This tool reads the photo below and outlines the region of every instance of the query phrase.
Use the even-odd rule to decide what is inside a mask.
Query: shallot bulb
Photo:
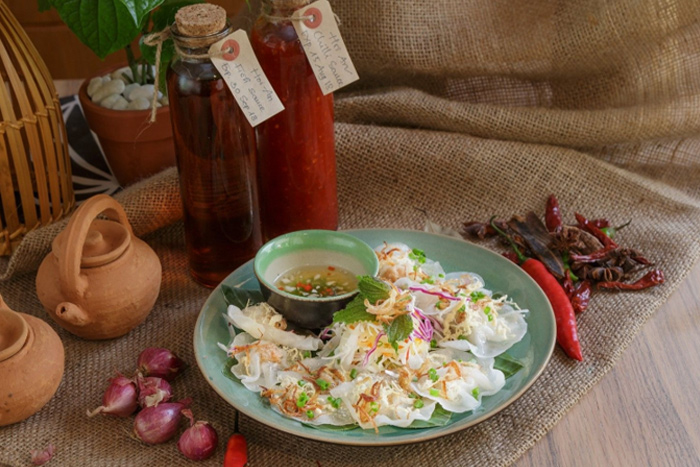
[[[172,396],[172,390],[170,384],[164,379],[157,377],[138,377],[137,381],[139,390],[138,399],[138,403],[142,408],[154,406],[159,404],[162,402],[168,402]]]
[[[169,381],[173,380],[185,367],[185,363],[178,356],[168,349],[151,347],[142,351],[138,358],[138,370],[145,376],[150,376],[159,377]]]
[[[132,380],[121,375],[110,379],[110,384],[104,394],[102,400],[102,406],[99,407],[92,411],[88,411],[88,416],[91,417],[99,413],[120,417],[127,417],[134,413],[138,407],[138,397],[136,385]]]
[[[182,410],[189,406],[191,399],[185,399],[185,400],[173,403],[162,403],[155,406],[143,408],[136,416],[134,422],[134,432],[137,438],[147,444],[158,444],[163,443],[169,440],[176,434],[179,423],[182,417]]]
[[[190,427],[183,432],[177,444],[178,449],[183,455],[189,459],[198,461],[209,458],[214,452],[218,444],[218,436],[216,431],[208,422],[202,421],[194,422],[192,414],[188,408],[181,412],[190,420]]]
[[[31,461],[34,466],[40,466],[45,464],[52,459],[55,451],[55,448],[53,444],[49,444],[45,449],[41,450],[35,450],[31,451]]]

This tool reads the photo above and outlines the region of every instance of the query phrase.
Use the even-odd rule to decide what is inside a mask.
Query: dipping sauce
[[[302,266],[294,268],[282,274],[274,281],[274,285],[280,290],[284,291],[293,295],[305,297],[329,297],[344,294],[356,290],[358,283],[356,276],[351,272],[341,267],[324,265],[325,266],[315,266]]]

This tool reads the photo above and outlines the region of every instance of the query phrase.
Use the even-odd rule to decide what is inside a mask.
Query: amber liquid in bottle
[[[186,241],[191,275],[199,282],[210,287],[216,286],[233,270],[254,256],[262,243],[257,197],[255,140],[254,133],[218,71],[209,60],[192,60],[178,59],[173,62],[168,70],[167,81],[183,206]]]

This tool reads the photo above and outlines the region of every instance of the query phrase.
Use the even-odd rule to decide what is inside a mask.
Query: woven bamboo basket
[[[58,97],[48,70],[35,48],[3,0],[0,0],[0,71],[4,85],[0,87],[0,183],[0,255],[9,255],[27,232],[58,220],[68,214],[75,204],[65,126]]]

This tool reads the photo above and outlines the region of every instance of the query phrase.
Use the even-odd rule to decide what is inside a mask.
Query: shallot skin
[[[208,422],[198,421],[196,423],[183,432],[177,444],[178,450],[189,459],[197,461],[207,459],[213,454],[217,447],[218,443],[218,436],[216,431]]]
[[[168,349],[162,348],[150,347],[143,350],[138,358],[138,366],[139,372],[145,376],[159,377],[171,382],[185,367],[185,362],[174,353]]]
[[[172,396],[172,389],[169,383],[162,378],[156,377],[139,377],[137,381],[139,390],[138,399],[139,405],[143,408],[152,406],[169,401]]]
[[[134,413],[138,407],[138,392],[134,381],[121,375],[110,379],[110,384],[104,394],[102,401],[102,406],[92,411],[88,411],[88,416],[91,417],[99,413],[106,415],[121,417],[127,417]]]
[[[176,434],[182,415],[181,411],[187,406],[181,402],[173,403],[162,403],[156,406],[148,407],[141,410],[136,416],[134,420],[134,433],[138,439],[147,444],[158,444],[166,442]]]

